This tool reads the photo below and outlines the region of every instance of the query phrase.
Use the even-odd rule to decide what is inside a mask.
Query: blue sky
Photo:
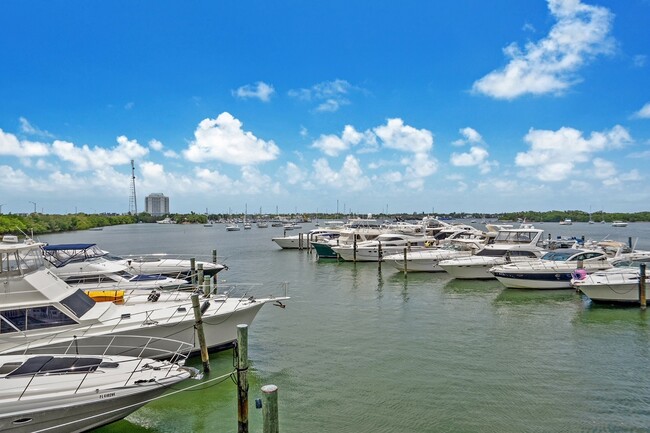
[[[143,211],[145,195],[159,191],[170,197],[171,212],[276,212],[336,212],[374,213],[383,212],[494,212],[524,210],[580,209],[631,212],[649,210],[648,169],[650,150],[650,0],[532,0],[371,2],[332,0],[326,2],[268,1],[110,1],[7,1],[1,3],[0,50],[0,202],[3,213],[41,211],[48,213],[129,211],[131,159],[135,160],[138,209]]]

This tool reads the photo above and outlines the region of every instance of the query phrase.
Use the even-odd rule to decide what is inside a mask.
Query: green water
[[[280,227],[227,233],[223,225],[212,226],[137,225],[105,228],[102,232],[80,232],[42,237],[49,242],[97,242],[102,248],[116,253],[171,252],[209,256],[213,248],[231,269],[219,274],[223,287],[230,283],[260,283],[247,289],[256,294],[281,293],[284,281],[290,284],[286,310],[266,305],[250,327],[250,432],[262,432],[261,410],[255,409],[254,400],[261,396],[260,387],[266,384],[278,385],[280,432],[381,432],[650,432],[650,376],[645,371],[650,349],[649,313],[633,308],[620,309],[596,306],[572,291],[532,291],[504,290],[497,281],[454,281],[445,274],[409,274],[408,278],[387,266],[318,261],[306,251],[282,251],[269,239],[283,234]],[[237,432],[236,387],[229,379],[148,404],[124,420],[97,430],[103,433],[132,432]],[[600,239],[609,233],[615,240],[640,237],[639,247],[649,248],[650,224],[636,223],[622,229],[587,224],[562,227],[548,224],[539,226],[556,234],[575,234]],[[231,351],[211,357],[212,378],[232,371]],[[200,360],[194,358],[191,363],[200,368]],[[185,387],[198,382],[187,381]]]

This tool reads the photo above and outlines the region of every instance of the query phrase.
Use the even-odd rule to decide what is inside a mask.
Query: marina
[[[496,280],[455,280],[445,273],[412,273],[407,276],[386,265],[318,260],[313,251],[279,249],[270,239],[281,234],[282,228],[255,229],[232,233],[216,229],[207,236],[202,225],[169,225],[143,224],[107,227],[101,232],[82,231],[40,236],[39,240],[54,243],[95,242],[115,254],[163,253],[193,255],[199,260],[216,248],[227,269],[218,274],[221,287],[258,283],[247,291],[264,293],[289,283],[286,309],[262,308],[251,325],[249,339],[250,431],[261,431],[262,413],[251,403],[261,395],[260,387],[269,383],[278,386],[280,432],[472,432],[645,431],[650,423],[650,378],[634,373],[634,366],[647,363],[650,332],[648,313],[638,309],[595,305],[574,290],[528,290],[506,289]],[[152,402],[123,420],[96,430],[100,432],[160,432],[237,431],[236,385],[228,382]],[[537,227],[548,231],[543,236],[583,236],[590,239],[634,240],[637,248],[650,249],[650,223],[635,223],[623,228],[575,222],[570,226],[546,223]],[[211,375],[218,376],[231,370],[233,362],[231,350],[211,355]],[[199,368],[201,362],[196,356],[188,364]],[[314,227],[303,224],[304,232]]]

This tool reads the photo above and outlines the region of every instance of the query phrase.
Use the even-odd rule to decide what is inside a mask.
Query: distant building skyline
[[[169,213],[169,198],[162,193],[152,193],[145,197],[145,211],[153,216],[163,216]]]

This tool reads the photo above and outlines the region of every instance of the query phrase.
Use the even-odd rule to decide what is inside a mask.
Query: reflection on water
[[[448,293],[467,294],[469,295],[474,294],[497,293],[503,290],[503,286],[496,279],[482,280],[474,280],[452,279],[444,285],[444,291]]]
[[[518,289],[504,288],[494,301],[494,305],[519,304],[539,304],[563,302],[579,302],[581,297],[573,290],[546,290],[524,289]]]
[[[638,306],[627,306],[600,304],[595,304],[582,295],[583,307],[576,316],[575,324],[598,325],[614,325],[623,326],[632,325],[647,328],[650,320],[650,313],[647,309],[643,310]]]

